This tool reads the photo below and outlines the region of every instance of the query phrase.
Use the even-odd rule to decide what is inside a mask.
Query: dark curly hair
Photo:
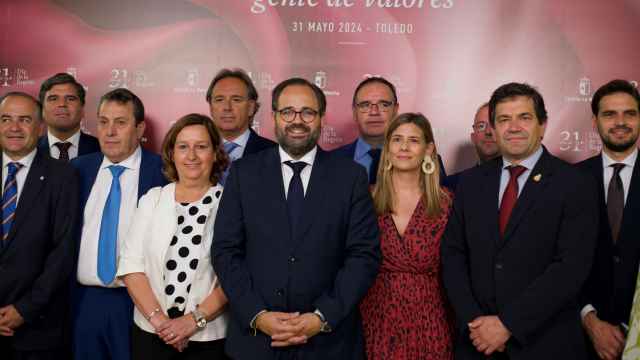
[[[163,173],[168,180],[175,183],[179,178],[173,158],[173,152],[178,134],[186,127],[196,125],[201,125],[206,128],[213,148],[215,152],[215,160],[209,178],[212,185],[217,184],[223,173],[229,164],[229,159],[222,146],[222,139],[215,127],[211,119],[207,116],[200,114],[193,113],[184,116],[175,122],[166,135],[163,141],[161,154],[163,165]]]

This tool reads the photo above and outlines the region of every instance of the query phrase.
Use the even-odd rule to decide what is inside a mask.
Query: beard
[[[615,143],[609,135],[605,133],[601,138],[603,145],[608,149],[614,152],[624,152],[629,149],[635,145],[638,139],[638,134],[637,134],[628,140],[620,143]],[[610,132],[621,129],[631,132],[633,131],[630,127],[624,126],[619,126],[611,129]]]
[[[317,145],[317,142],[320,136],[321,129],[318,127],[312,131],[310,127],[305,124],[299,123],[291,124],[282,129],[276,125],[275,128],[275,133],[277,141],[288,154],[295,158],[300,158],[311,150]],[[302,130],[310,134],[309,135],[306,141],[293,140],[287,137],[287,132],[291,130]]]

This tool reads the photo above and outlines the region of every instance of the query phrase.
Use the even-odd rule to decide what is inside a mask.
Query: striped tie
[[[239,145],[233,142],[225,142],[223,146],[225,153],[228,155],[230,163],[233,161],[237,159],[232,158],[231,154]],[[225,169],[219,182],[223,186],[229,174],[229,172],[231,165],[232,164],[229,164],[227,168]]]
[[[18,190],[16,178],[16,174],[23,166],[22,164],[15,162],[11,162],[7,164],[8,174],[5,182],[2,200],[2,246],[4,247],[14,220],[17,202]]]

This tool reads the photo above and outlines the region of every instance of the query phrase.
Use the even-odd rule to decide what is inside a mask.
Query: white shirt
[[[303,189],[305,196],[307,190],[310,178],[313,165],[317,152],[317,146],[316,146],[301,158],[297,160],[292,158],[289,154],[285,152],[283,148],[279,145],[279,151],[281,162],[281,166],[283,179],[285,198],[288,194],[288,188],[294,173],[293,169],[285,163],[286,161],[299,162],[304,162],[308,165],[302,170],[300,175],[303,185]]]
[[[77,279],[81,284],[89,286],[98,286],[117,287],[124,286],[120,280],[116,280],[111,284],[105,285],[99,278],[97,272],[98,243],[103,210],[110,190],[113,178],[108,166],[115,165],[108,158],[104,157],[85,207],[83,217],[83,224],[77,274]],[[138,188],[141,157],[141,150],[139,146],[132,155],[118,164],[126,168],[120,177],[121,193],[121,202],[119,216],[117,250],[116,254],[119,254],[119,250],[122,240],[126,235],[128,231],[137,207],[138,197]]]
[[[542,145],[537,150],[528,157],[521,161],[518,165],[525,167],[526,169],[518,178],[518,195],[519,197],[528,178],[536,164],[543,152]],[[499,194],[499,199],[498,206],[500,206],[502,198],[508,184],[510,177],[510,173],[508,169],[509,166],[514,165],[513,163],[503,157],[503,164],[500,181]]]
[[[48,131],[47,134],[49,145],[50,156],[58,160],[60,155],[60,150],[55,144],[58,142],[67,142],[72,143],[68,150],[69,160],[70,160],[78,156],[80,136],[80,129],[76,133],[66,140],[61,140],[57,138]]]
[[[7,154],[3,152],[2,157],[3,164],[2,171],[2,193],[4,193],[4,187],[8,174],[8,162],[17,162],[23,165],[21,169],[16,173],[17,192],[16,205],[17,206],[30,168],[33,161],[36,155],[37,149],[31,150],[31,152],[21,159],[17,160],[17,161],[10,158]]]
[[[613,175],[613,169],[610,165],[617,163],[624,163],[626,166],[620,170],[619,174],[621,178],[623,186],[625,205],[628,196],[633,169],[638,155],[638,149],[636,148],[633,152],[622,161],[616,161],[610,158],[604,151],[601,153],[603,165],[603,175],[604,189],[605,203],[608,199],[608,190],[609,184]],[[581,311],[581,317],[584,318],[589,312],[597,310],[590,304],[586,304]]]
[[[247,128],[241,135],[231,141],[238,145],[229,155],[231,161],[234,161],[242,157],[247,143],[250,136],[250,130]],[[223,138],[223,144],[230,142]]]

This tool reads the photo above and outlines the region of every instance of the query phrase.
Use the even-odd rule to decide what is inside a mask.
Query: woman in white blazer
[[[149,190],[141,199],[129,232],[121,247],[117,275],[122,278],[135,305],[134,320],[135,325],[132,334],[132,358],[137,360],[144,359],[224,359],[224,341],[227,324],[225,309],[227,299],[214,272],[210,253],[215,217],[223,187],[218,182],[229,161],[222,147],[222,141],[210,118],[197,114],[189,114],[178,120],[167,133],[162,148],[163,170],[166,177],[173,183]]]

